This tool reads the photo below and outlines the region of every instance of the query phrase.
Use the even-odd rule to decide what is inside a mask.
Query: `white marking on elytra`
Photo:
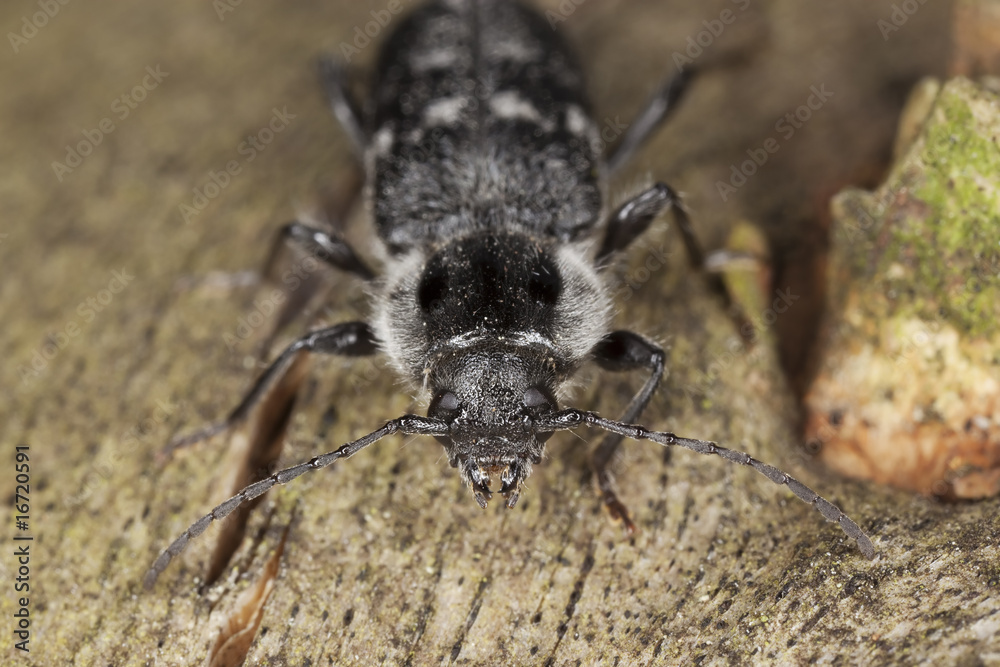
[[[547,131],[554,129],[553,121],[544,118],[532,102],[516,91],[503,91],[495,94],[489,100],[490,111],[496,118],[504,120],[519,120],[537,124]]]
[[[455,48],[439,48],[427,51],[419,51],[412,54],[410,61],[410,66],[415,73],[426,73],[434,70],[443,69],[450,69],[455,66],[459,57]]]
[[[525,120],[536,123],[541,123],[543,119],[535,106],[516,91],[502,91],[492,96],[489,101],[491,112],[498,117],[504,119],[514,119]]]
[[[464,97],[452,97],[436,100],[427,105],[423,113],[422,120],[425,127],[443,126],[448,126],[457,124],[461,117],[461,113],[468,103],[468,99]]]
[[[424,130],[420,127],[416,127],[403,135],[403,141],[413,146],[419,146],[423,140],[424,136]]]
[[[566,110],[566,125],[571,134],[588,142],[595,155],[600,155],[603,149],[603,143],[597,126],[589,116],[577,105],[570,104]]]
[[[486,50],[490,60],[503,61],[518,64],[537,62],[541,60],[543,55],[542,51],[534,44],[517,36],[505,35],[503,39],[491,40]]]
[[[507,2],[499,2],[493,14],[496,19],[495,25],[487,25],[481,36],[482,55],[491,63],[505,63],[513,65],[522,65],[533,63],[540,65],[545,63],[546,55],[543,45],[544,41],[531,31],[527,24],[517,18]]]
[[[590,130],[591,121],[578,105],[572,104],[566,108],[566,118],[567,128],[571,134],[578,137],[583,136]]]
[[[373,144],[376,155],[383,156],[389,153],[393,145],[395,139],[393,130],[388,127],[384,126],[375,133],[373,140]]]

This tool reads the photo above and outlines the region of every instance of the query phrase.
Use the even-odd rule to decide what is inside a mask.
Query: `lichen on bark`
[[[808,434],[824,444],[823,460],[842,472],[942,496],[983,497],[1000,491],[1000,255],[1000,96],[968,80],[954,79],[942,87],[922,124],[922,129],[880,188],[871,193],[851,189],[834,198],[834,243],[831,255],[830,302],[822,367],[807,396]]]

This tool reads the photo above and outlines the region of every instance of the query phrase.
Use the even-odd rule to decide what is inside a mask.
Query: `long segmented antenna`
[[[347,458],[385,437],[398,432],[410,435],[431,435],[442,436],[448,434],[448,426],[445,422],[415,415],[405,415],[388,422],[380,428],[331,452],[313,458],[307,462],[278,471],[264,479],[249,485],[232,497],[218,505],[209,513],[191,525],[168,547],[161,553],[145,575],[144,586],[146,590],[151,589],[158,577],[175,557],[182,553],[190,540],[200,535],[212,522],[225,518],[241,505],[261,495],[276,485],[284,484],[307,472],[327,467],[339,459]]]
[[[870,539],[855,522],[834,505],[800,482],[775,467],[757,460],[745,453],[722,447],[713,442],[678,437],[674,433],[650,431],[642,426],[603,418],[594,413],[572,409],[568,409],[556,413],[539,423],[534,424],[537,430],[569,430],[583,425],[596,427],[635,440],[647,440],[666,446],[679,446],[701,454],[716,455],[735,463],[750,466],[776,484],[785,485],[801,500],[813,506],[829,521],[837,523],[848,536],[855,540],[862,554],[869,560],[875,558],[875,549]]]
[[[801,500],[813,506],[829,521],[837,523],[848,536],[855,540],[862,554],[869,559],[875,558],[875,546],[858,525],[837,507],[797,480],[771,465],[762,462],[745,453],[720,446],[713,442],[679,437],[672,433],[651,431],[642,426],[603,418],[595,413],[567,408],[534,423],[533,428],[539,432],[569,430],[582,426],[591,426],[635,440],[647,440],[665,446],[679,446],[701,454],[716,455],[728,461],[751,467],[776,484],[785,485]],[[414,415],[407,415],[390,421],[378,429],[329,453],[314,457],[309,461],[277,472],[266,478],[246,487],[191,525],[157,558],[144,577],[144,587],[149,591],[172,560],[182,553],[191,539],[200,535],[212,522],[225,518],[241,505],[261,495],[276,485],[284,484],[310,471],[326,467],[340,459],[347,458],[387,436],[398,432],[410,435],[424,435],[445,436],[449,434],[449,426],[446,422]]]

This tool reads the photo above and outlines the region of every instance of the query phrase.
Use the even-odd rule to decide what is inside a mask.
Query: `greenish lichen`
[[[838,471],[928,493],[967,498],[985,497],[998,493],[997,468],[1000,461],[1000,391],[995,364],[1000,341],[996,323],[1000,317],[1000,131],[1000,96],[970,81],[959,78],[945,83],[932,106],[920,105],[916,119],[908,108],[902,123],[921,128],[885,181],[873,194],[850,189],[833,200],[836,235],[831,260],[830,310],[821,368],[806,397],[808,417],[807,433],[824,443],[824,460]]]
[[[968,336],[977,337],[991,335],[1000,316],[1000,183],[1000,96],[961,78],[944,86],[918,139],[881,189],[871,195],[848,190],[834,204],[852,221],[839,230],[836,255],[840,257],[847,275],[864,276],[873,281],[865,290],[875,298],[865,299],[865,307],[873,316],[916,317],[930,321],[946,321]]]

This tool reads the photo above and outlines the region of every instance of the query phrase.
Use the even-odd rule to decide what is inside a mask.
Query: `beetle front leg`
[[[264,372],[243,399],[224,420],[206,426],[186,436],[172,440],[160,454],[161,458],[169,458],[176,450],[190,446],[230,429],[248,417],[251,412],[288,371],[299,354],[313,353],[332,354],[347,356],[369,356],[378,351],[374,335],[368,324],[361,322],[348,322],[311,332],[290,344]]]
[[[619,372],[646,369],[650,374],[644,385],[632,399],[621,419],[624,423],[637,421],[653,396],[661,380],[665,364],[665,354],[663,349],[635,333],[627,331],[618,331],[610,333],[596,345],[592,352],[593,359],[604,369]],[[601,496],[613,519],[622,521],[629,534],[634,534],[637,529],[631,518],[627,508],[618,498],[610,468],[610,463],[624,436],[609,433],[591,453],[590,461]]]

